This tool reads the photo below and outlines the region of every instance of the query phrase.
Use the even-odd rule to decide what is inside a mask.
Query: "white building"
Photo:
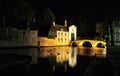
[[[73,41],[77,39],[77,27],[74,25],[73,25],[69,27],[69,41]]]

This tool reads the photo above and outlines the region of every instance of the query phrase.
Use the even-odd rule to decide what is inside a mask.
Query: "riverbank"
[[[5,46],[7,47],[0,47],[0,49],[13,49],[26,48],[39,48],[39,46],[17,46],[9,47]]]
[[[117,46],[113,46],[107,47],[107,53],[120,53],[120,46],[116,45]]]

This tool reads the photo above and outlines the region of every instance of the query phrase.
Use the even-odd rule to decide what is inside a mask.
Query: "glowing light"
[[[75,43],[79,46],[81,46],[86,42],[90,42],[92,45],[92,47],[97,47],[97,44],[101,43],[102,44],[103,44],[106,49],[106,42],[105,41],[93,40],[77,40],[72,42],[71,41],[71,46],[74,42]]]
[[[69,57],[69,66],[74,67],[75,67],[75,66],[77,63],[77,48],[73,48],[70,50]]]

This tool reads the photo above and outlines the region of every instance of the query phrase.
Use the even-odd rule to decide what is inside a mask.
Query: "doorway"
[[[71,33],[71,41],[74,41],[75,40],[74,35],[74,33]]]

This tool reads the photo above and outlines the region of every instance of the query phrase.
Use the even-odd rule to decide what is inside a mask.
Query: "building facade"
[[[33,30],[28,28],[23,30],[24,29],[10,28],[12,27],[4,28],[1,27],[0,30],[0,36],[1,34],[0,39],[0,47],[17,47],[32,46],[37,46],[38,44],[38,31],[37,30]]]
[[[66,45],[70,45],[70,41],[76,40],[77,38],[77,27],[74,25],[73,25],[68,28],[67,25],[67,20],[65,20],[64,25],[59,25],[54,22],[53,23],[50,28],[48,32],[48,38],[44,37],[45,38],[41,37],[39,38],[40,46],[57,46]]]
[[[29,27],[27,27],[23,29],[14,28],[10,27],[5,28],[3,27],[0,28],[0,47],[22,47],[35,46],[39,47],[37,46],[57,46],[70,45],[70,41],[73,41],[77,39],[77,29],[75,25],[73,25],[69,27],[67,27],[67,20],[65,20],[64,25],[59,25],[54,23],[56,22],[53,22],[53,23],[49,29],[48,31],[47,29],[48,35],[47,37],[38,36],[38,31],[37,29],[33,29]]]
[[[113,23],[113,37],[115,44],[116,45],[120,45],[120,20],[114,20]]]

